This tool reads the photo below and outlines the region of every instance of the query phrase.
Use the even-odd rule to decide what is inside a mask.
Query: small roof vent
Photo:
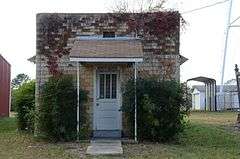
[[[103,38],[115,38],[115,32],[103,32]]]

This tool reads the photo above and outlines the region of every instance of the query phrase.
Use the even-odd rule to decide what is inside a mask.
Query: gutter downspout
[[[207,109],[207,84],[205,83],[204,82],[205,86],[205,100],[204,98],[205,104],[205,112]]]
[[[80,117],[79,113],[80,99],[80,94],[79,85],[80,87],[79,80],[79,74],[80,76],[79,67],[79,62],[77,62],[77,141],[79,141],[79,136],[80,124],[79,120],[80,122],[79,118],[80,120],[79,116]]]
[[[218,106],[217,103],[218,105],[217,100],[217,88],[216,81],[214,81],[214,91],[215,105],[215,111],[218,111]]]
[[[135,125],[134,139],[136,143],[137,141],[137,89],[136,91],[137,87],[136,88],[137,80],[137,63],[135,60],[134,67],[134,79],[135,87],[134,85],[135,89],[134,87],[135,91],[134,89],[135,93],[135,115],[134,113],[135,117],[134,115],[135,120],[134,123],[135,121],[134,127]]]
[[[237,84],[238,97],[239,105],[239,109],[240,107],[240,87],[239,78],[240,76],[238,66],[239,65],[235,64],[235,72]]]

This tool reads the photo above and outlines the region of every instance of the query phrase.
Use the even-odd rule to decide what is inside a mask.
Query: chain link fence
[[[217,104],[218,110],[236,110],[234,109],[238,110],[239,108],[238,96],[238,92],[224,92],[221,94],[222,93],[217,93]]]

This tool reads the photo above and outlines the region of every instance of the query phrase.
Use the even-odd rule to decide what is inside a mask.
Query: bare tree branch
[[[164,5],[166,2],[166,0],[116,0],[116,5],[114,7],[113,12],[126,13],[134,13],[139,12],[137,13],[150,12],[155,12],[164,10]]]
[[[127,0],[119,0],[114,3],[116,3],[113,9],[113,12],[121,13],[125,13],[129,12],[129,2],[128,4]]]

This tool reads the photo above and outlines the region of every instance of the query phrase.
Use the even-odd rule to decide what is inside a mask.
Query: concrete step
[[[105,139],[107,140],[99,139],[95,139],[97,140],[92,140],[90,146],[88,146],[86,154],[91,155],[122,155],[123,153],[122,145],[120,140],[113,140]]]

